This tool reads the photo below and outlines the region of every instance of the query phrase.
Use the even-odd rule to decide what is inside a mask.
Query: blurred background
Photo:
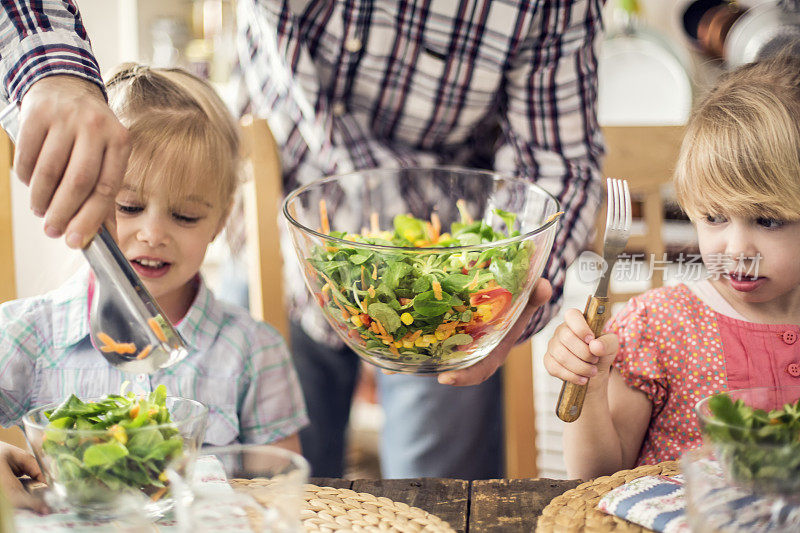
[[[638,272],[614,281],[613,289],[621,294],[634,293],[660,283],[674,283],[686,274],[675,259],[694,252],[694,236],[691,226],[671,203],[669,178],[680,135],[694,99],[705,90],[728,65],[752,58],[752,20],[772,27],[780,23],[775,1],[726,2],[718,0],[607,0],[606,5],[606,35],[600,44],[599,119],[607,131],[609,150],[606,172],[621,172],[613,177],[643,180],[637,190],[635,212],[640,218],[635,229],[642,237],[630,252],[662,253],[648,267],[646,255]],[[142,61],[158,66],[180,65],[211,81],[236,115],[242,110],[242,93],[236,67],[235,0],[77,0],[103,72],[123,61]],[[30,214],[26,188],[12,179],[12,213],[17,297],[31,296],[57,287],[83,263],[83,256],[44,236],[41,221]],[[565,476],[561,454],[561,423],[553,414],[560,383],[546,375],[540,360],[557,319],[534,339],[535,442],[538,476],[557,478]],[[367,372],[354,404],[351,433],[348,478],[380,478],[377,440],[383,417]],[[208,257],[204,273],[219,295],[246,305],[246,275],[229,260],[231,254],[225,239],[218,239]],[[569,271],[564,306],[583,308],[587,295],[594,290],[592,279],[583,279],[577,265]]]

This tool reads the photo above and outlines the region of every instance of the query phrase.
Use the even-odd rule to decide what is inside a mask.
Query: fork
[[[611,273],[618,256],[623,252],[629,238],[631,229],[631,200],[627,181],[607,178],[607,210],[606,225],[604,237],[603,258],[606,267],[601,276],[594,295],[590,296],[587,302],[584,315],[595,337],[600,336],[609,313],[608,289]],[[559,395],[556,413],[559,418],[566,422],[573,422],[580,416],[588,384],[578,385],[564,381]]]

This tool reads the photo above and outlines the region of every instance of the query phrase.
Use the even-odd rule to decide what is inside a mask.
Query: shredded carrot
[[[376,321],[371,322],[369,329],[371,329],[369,330],[376,334],[380,334],[380,331],[377,324],[377,321]]]
[[[377,280],[377,264],[373,264],[373,271],[371,276],[373,280]]]
[[[477,271],[474,277],[467,286],[469,290],[473,290],[477,287],[478,283],[479,273]]]
[[[97,336],[100,341],[104,343],[103,345],[98,348],[103,352],[108,353],[130,354],[136,352],[136,347],[134,343],[120,343],[115,341],[107,334],[103,332],[99,332]]]
[[[335,304],[338,308],[339,307],[342,312],[344,316],[345,320],[349,320],[350,315],[348,312],[342,305],[338,300],[337,298],[333,297],[332,300]]]
[[[371,297],[374,298],[376,297],[376,292],[373,286],[371,284],[368,288],[368,292]]]
[[[420,329],[413,332],[408,339],[409,340],[413,342],[414,341],[420,337],[422,333],[422,330]]]
[[[560,212],[555,213],[549,217],[545,220],[545,224],[550,222],[554,220],[560,216],[565,212],[562,211],[558,211]]]
[[[442,289],[441,285],[437,280],[433,280],[431,284],[436,300],[442,300],[443,296],[442,295]]]
[[[378,213],[374,211],[370,215],[371,232],[376,235],[380,233],[379,220]]]
[[[166,342],[167,338],[162,329],[161,326],[154,316],[147,321],[149,326],[156,336],[161,342]]]
[[[467,307],[463,305],[458,305],[460,306],[454,306],[453,309],[458,312],[463,312],[467,310]]]
[[[440,237],[441,226],[441,222],[439,217],[437,213],[431,213],[431,221],[434,231],[434,235],[432,240],[437,243]]]
[[[132,354],[136,352],[136,345],[133,343],[120,343],[119,342],[118,347],[122,353]]]
[[[345,307],[350,314],[353,315],[360,315],[361,313],[361,311],[355,308],[348,305],[345,305]]]
[[[157,501],[165,494],[168,489],[168,487],[164,486],[166,487],[162,487],[155,492],[151,495],[151,500],[155,502],[156,501]]]
[[[144,348],[137,354],[136,359],[139,360],[146,358],[148,356],[152,349],[152,345],[149,345]]]
[[[467,210],[465,201],[463,199],[459,199],[456,203],[458,207],[464,218],[464,223],[470,224],[474,222],[473,218],[469,214]]]
[[[389,349],[395,356],[399,356],[400,354],[398,350],[394,345],[395,344],[389,344]]]
[[[140,410],[140,406],[141,405],[137,404],[131,408],[129,412],[129,416],[131,419],[135,419],[138,415]]]
[[[388,336],[388,334],[381,322],[379,320],[375,320],[375,324],[376,322],[381,335],[386,336]]]
[[[321,199],[319,202],[319,207],[321,228],[321,232],[327,235],[330,231],[327,209],[325,200]]]
[[[366,281],[365,276],[366,270],[364,265],[362,263],[361,268],[361,286],[362,290],[364,290],[366,286]]]

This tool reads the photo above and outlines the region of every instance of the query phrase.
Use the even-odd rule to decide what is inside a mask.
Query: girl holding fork
[[[720,391],[751,387],[800,385],[800,160],[800,58],[785,52],[728,73],[697,107],[688,125],[673,180],[679,202],[696,227],[700,252],[709,276],[703,280],[655,289],[634,298],[607,324],[604,334],[596,339],[579,309],[566,310],[564,323],[556,329],[543,360],[549,374],[576,384],[588,384],[582,415],[564,429],[564,456],[569,476],[587,479],[640,465],[675,459],[683,452],[701,445],[701,435],[694,412],[696,401]]]

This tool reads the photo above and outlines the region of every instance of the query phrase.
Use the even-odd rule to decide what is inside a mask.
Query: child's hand
[[[558,327],[548,344],[548,350],[544,357],[544,365],[550,375],[580,385],[587,383],[589,378],[603,377],[607,378],[611,364],[618,350],[619,343],[618,338],[615,334],[606,334],[596,339],[582,313],[577,309],[568,309],[565,314],[565,322]]]
[[[44,501],[28,492],[17,477],[27,475],[37,481],[44,482],[45,480],[33,455],[15,446],[0,442],[0,486],[13,506],[21,508],[27,508],[40,513],[46,513],[50,511]]]

